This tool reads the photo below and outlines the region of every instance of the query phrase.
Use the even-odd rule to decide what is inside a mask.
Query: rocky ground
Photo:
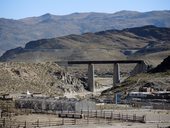
[[[27,92],[27,90],[32,93],[41,93],[50,96],[60,96],[75,97],[79,94],[79,97],[83,97],[90,94],[91,93],[86,90],[87,88],[87,67],[81,66],[83,67],[75,66],[76,67],[69,66],[67,70],[64,66],[59,66],[55,63],[51,62],[31,63],[21,62],[2,62],[4,63],[0,63],[0,94],[2,94],[9,93],[13,95],[17,95],[19,93]],[[103,67],[99,66],[95,66],[95,72],[96,94],[100,96],[100,92],[106,89],[111,87],[113,82],[112,73],[113,75],[113,65],[107,65],[103,66],[102,64]],[[122,72],[126,71],[121,67]]]
[[[89,93],[86,89],[87,89],[87,67],[82,69],[79,66],[75,71],[75,68],[70,68],[66,69],[62,68],[55,63],[51,62],[32,63],[16,62],[5,62],[0,64],[0,94],[9,93],[20,93],[25,92],[28,90],[33,93],[40,93],[45,94],[49,96],[63,96],[74,97],[78,95],[83,97],[90,94]],[[139,74],[135,76],[125,79],[122,83],[117,86],[113,88],[112,83],[113,66],[111,65],[108,66],[106,65],[102,67],[95,65],[95,74],[96,92],[93,94],[100,95],[101,91],[104,96],[108,95],[110,96],[116,92],[120,91],[124,93],[131,91],[138,91],[141,87],[145,86],[149,86],[158,90],[170,90],[170,72],[168,68],[167,70],[163,67],[169,67],[169,60],[168,58],[163,62],[156,68],[148,73]],[[124,65],[120,67],[121,74],[121,78],[126,78],[130,71],[135,65]],[[160,70],[160,71],[152,73],[156,70]],[[106,69],[102,68],[106,66]]]
[[[127,92],[136,91],[138,91],[144,87],[150,87],[157,91],[161,91],[165,90],[169,91],[170,89],[170,66],[169,68],[170,62],[170,56],[166,58],[165,58],[163,62],[156,67],[157,68],[152,69],[146,73],[142,73],[132,77],[127,78],[127,79],[117,86],[113,88],[113,87],[109,89],[102,92],[103,97],[104,96],[109,95],[114,95],[114,92],[124,92],[122,93],[127,94]]]
[[[102,92],[103,97],[104,96],[109,95],[109,96],[114,95],[114,92],[124,92],[122,93],[127,94],[127,92],[135,91],[139,91],[140,88],[144,86],[147,86],[152,87],[160,91],[162,91],[166,89],[167,90],[169,90],[170,88],[170,71],[162,73],[160,73],[150,74],[146,73],[135,75],[137,76],[127,78],[126,80],[116,87],[113,88],[113,87],[109,89]]]
[[[45,63],[36,63],[11,62],[7,63],[0,63],[0,92],[1,94],[8,93],[20,93],[25,92],[28,90],[33,93],[39,93],[56,96],[54,95],[62,95],[66,92],[80,92],[84,91],[84,87],[80,80],[70,74],[65,72],[62,68],[60,68],[57,64],[49,62]]]

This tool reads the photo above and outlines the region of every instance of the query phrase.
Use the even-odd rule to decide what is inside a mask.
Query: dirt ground
[[[51,127],[45,127],[48,128],[84,128],[120,128],[148,128],[165,127],[170,126],[170,110],[158,110],[140,109],[131,109],[129,110],[114,110],[113,109],[114,113],[118,113],[142,115],[146,115],[146,123],[141,123],[123,122],[114,121],[110,124],[106,124],[102,123],[98,124],[91,124],[73,125],[68,125]],[[13,117],[14,120],[23,122],[21,121],[35,122],[36,120],[43,121],[53,121],[62,120],[55,115],[36,114],[31,114],[33,115],[21,115]]]
[[[12,119],[20,122],[26,122],[24,121],[29,122],[34,122],[38,120],[41,122],[46,121],[54,121],[61,120],[59,117],[58,119],[56,115],[39,114],[30,114],[28,115],[20,115],[12,117]]]
[[[72,126],[74,125],[71,126],[67,125],[69,126],[65,126],[51,127],[45,127],[48,128],[95,128],[93,127],[98,128],[154,128],[165,127],[170,126],[169,124],[156,124],[148,123],[144,124],[136,123],[116,123],[112,125],[99,124],[101,125],[96,124],[84,125],[76,125]]]

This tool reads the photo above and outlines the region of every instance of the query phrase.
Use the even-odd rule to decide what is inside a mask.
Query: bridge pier
[[[95,91],[95,87],[94,74],[94,65],[92,64],[88,64],[88,87],[89,91],[94,92]]]
[[[113,73],[114,71],[113,76],[113,87],[115,87],[119,82],[120,84],[120,71],[119,64],[117,63],[114,64]]]
[[[66,63],[71,64],[88,64],[88,90],[92,92],[96,91],[95,90],[94,72],[94,65],[92,64],[114,64],[113,77],[113,87],[117,85],[119,82],[120,84],[120,73],[119,64],[126,64],[137,63],[136,67],[133,70],[130,74],[130,75],[134,75],[139,73],[147,71],[147,66],[144,62],[143,60],[110,60],[106,61],[102,60],[104,61],[100,60],[102,61],[69,61]]]

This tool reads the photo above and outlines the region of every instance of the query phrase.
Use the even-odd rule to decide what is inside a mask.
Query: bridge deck
[[[71,64],[112,64],[119,63],[123,64],[136,63],[141,63],[144,61],[142,60],[102,60],[104,61],[100,60],[102,61],[98,61],[94,60],[96,61],[69,61],[66,63]]]

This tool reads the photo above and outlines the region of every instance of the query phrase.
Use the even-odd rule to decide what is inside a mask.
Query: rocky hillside
[[[80,35],[70,35],[56,38],[48,39],[43,39],[35,41],[28,42],[25,46],[25,48],[20,47],[10,50],[3,54],[0,58],[1,61],[22,61],[31,62],[51,61],[74,60],[99,60],[122,59],[126,59],[127,57],[133,59],[143,59],[151,61],[160,60],[166,57],[170,52],[170,28],[161,28],[153,26],[145,26],[141,27],[119,30],[113,30],[103,31],[95,33],[87,33]],[[157,59],[153,58],[148,56],[156,56]],[[158,64],[160,61],[154,63]]]
[[[165,72],[169,70],[170,70],[170,56],[168,56],[168,57],[164,59],[162,63],[160,64],[155,68],[150,71],[152,73]]]
[[[31,92],[57,96],[59,95],[63,95],[65,93],[77,92],[81,92],[84,91],[84,87],[79,79],[76,78],[68,73],[67,73],[57,65],[54,63],[49,63],[51,62],[45,63],[17,63],[12,62],[8,63],[0,63],[0,94],[7,93],[20,93],[25,92],[28,90]]]
[[[122,83],[118,86],[117,87],[108,89],[102,92],[101,96],[110,96],[108,97],[112,96],[114,97],[115,92],[121,92],[125,97],[127,94],[127,92],[138,91],[144,87],[150,87],[155,89],[153,90],[161,91],[166,90],[170,90],[170,71],[162,73],[149,74],[145,73],[147,74],[140,74],[136,76],[132,77],[130,77],[127,79]]]
[[[151,72],[139,74],[135,76],[131,77],[130,77],[123,82],[119,85],[117,87],[111,88],[102,92],[102,96],[114,95],[114,92],[121,92],[125,95],[128,93],[126,92],[137,91],[141,90],[144,87],[150,87],[154,89],[155,90],[159,91],[168,90],[170,91],[170,66],[169,68],[170,62],[170,57],[168,57],[164,59],[164,61],[155,68],[150,71]]]
[[[59,16],[54,15],[50,14],[45,14],[41,16],[37,17],[31,17],[23,19],[17,20],[0,18],[0,55],[7,50],[11,49],[16,47],[23,46],[28,42],[34,40],[42,39],[51,38],[68,35],[71,34],[80,34],[88,32],[94,32],[112,29],[122,29],[126,28],[137,27],[147,25],[154,25],[160,27],[170,27],[170,11],[155,11],[140,13],[142,12],[126,11],[121,11],[112,14],[102,13],[74,13],[69,15]]]

